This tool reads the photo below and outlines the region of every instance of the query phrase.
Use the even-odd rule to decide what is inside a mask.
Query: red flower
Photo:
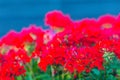
[[[40,61],[38,65],[42,71],[43,69],[44,73],[46,71],[48,66],[53,64],[53,57],[50,55],[48,55],[40,59]]]
[[[48,12],[45,17],[45,24],[53,28],[55,27],[60,28],[72,27],[73,26],[73,22],[72,21],[68,15],[64,15],[61,11],[55,11],[57,10],[49,12]]]
[[[14,80],[15,76],[18,76],[25,73],[25,70],[23,65],[25,61],[21,58],[21,55],[18,54],[13,50],[10,51],[4,55],[3,54],[0,58],[0,71],[1,75],[0,73],[0,79],[5,80]],[[27,59],[25,56],[24,59]],[[25,55],[22,55],[22,57],[23,56]],[[20,54],[22,54],[21,52]]]
[[[7,35],[3,36],[1,40],[1,44],[5,44],[11,46],[22,47],[23,46],[22,41],[18,32],[12,31],[10,31]]]
[[[99,26],[103,29],[108,29],[114,27],[113,25],[114,25],[116,19],[115,16],[109,15],[103,15],[105,16],[101,16],[98,20],[98,22]]]

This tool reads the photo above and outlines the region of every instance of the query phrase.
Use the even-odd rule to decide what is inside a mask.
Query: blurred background
[[[48,28],[44,26],[44,18],[45,14],[49,11],[56,10],[61,10],[63,13],[68,14],[72,17],[73,20],[82,19],[87,17],[90,18],[97,18],[102,15],[107,14],[118,15],[120,11],[120,0],[0,0],[0,37],[6,34],[9,30],[13,29],[19,31],[23,28],[21,27],[26,27],[30,25],[31,24],[35,24],[39,26],[42,26],[44,28]]]

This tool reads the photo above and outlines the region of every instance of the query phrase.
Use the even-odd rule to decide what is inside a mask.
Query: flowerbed
[[[13,30],[9,32],[4,36],[0,39],[0,80],[120,80],[120,16],[105,15],[100,17],[97,19],[91,19],[87,18],[82,20],[74,21],[69,17],[71,16],[61,13],[63,12],[57,11],[51,11],[53,12],[48,12],[45,17],[45,25],[50,26],[48,30],[44,30],[40,27],[34,26],[36,25],[31,25],[27,28],[23,28],[20,32],[17,32]]]

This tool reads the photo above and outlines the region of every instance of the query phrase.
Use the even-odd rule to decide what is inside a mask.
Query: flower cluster
[[[1,73],[0,75],[0,79],[3,80],[9,80],[14,79],[15,76],[19,76],[20,75],[25,74],[25,65],[31,61],[31,59],[38,55],[40,55],[40,52],[43,48],[45,44],[43,40],[45,35],[45,32],[39,27],[34,26],[36,25],[32,25],[28,28],[25,28],[20,32],[11,31],[6,35],[1,38],[0,45],[0,73]],[[49,39],[49,37],[45,37],[47,38],[48,41]]]
[[[120,22],[120,18],[119,16],[117,17],[109,15],[101,16],[98,20],[94,19],[91,19],[87,18],[80,21],[73,21],[69,18],[69,20],[66,19],[66,15],[62,15],[62,14],[63,13],[54,11],[49,13],[48,13],[46,17],[46,22],[49,26],[53,26],[52,22],[50,21],[58,23],[53,25],[56,26],[59,30],[59,27],[65,28],[63,30],[56,34],[55,35],[52,39],[47,45],[47,49],[43,54],[42,53],[43,57],[41,57],[41,61],[39,65],[42,68],[40,69],[46,70],[46,66],[53,64],[59,64],[63,66],[63,67],[71,72],[74,72],[75,70],[79,72],[85,71],[88,72],[92,70],[90,69],[97,67],[99,70],[104,69],[103,64],[104,60],[103,56],[105,52],[114,52],[117,57],[120,58],[119,46],[120,42],[120,34],[119,32],[120,28],[119,24]],[[72,23],[66,23],[69,25],[64,25],[66,24],[61,21],[68,22],[72,21],[71,22]],[[55,19],[57,19],[57,21],[52,20]],[[64,26],[59,26],[58,24],[62,25]],[[68,21],[64,21],[64,19],[66,20]],[[57,18],[60,17],[62,18]],[[48,62],[47,60],[48,58]],[[70,27],[67,27],[68,26]]]
[[[58,65],[62,66],[63,70],[66,70],[72,73],[75,71],[79,73],[83,72],[84,71],[89,72],[94,68],[98,68],[96,69],[103,70],[104,68],[103,63],[105,62],[104,57],[105,52],[111,52],[115,54],[118,59],[120,59],[120,16],[114,16],[108,15],[102,16],[98,19],[91,19],[87,18],[79,21],[73,21],[68,15],[64,15],[62,12],[58,11],[54,11],[47,13],[45,17],[45,24],[51,27],[49,28],[51,29],[45,30],[41,29],[41,28],[31,24],[29,28],[24,28],[20,31],[22,32],[11,31],[0,39],[0,80],[14,80],[16,76],[23,75],[25,75],[25,71],[26,64],[30,63],[32,59],[38,59],[38,66],[39,66],[41,70],[46,71],[47,67],[51,65],[57,66]],[[53,31],[57,31],[57,33],[55,32]]]

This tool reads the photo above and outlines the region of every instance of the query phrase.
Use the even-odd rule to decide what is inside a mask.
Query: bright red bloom
[[[116,19],[115,16],[109,15],[103,15],[105,16],[101,16],[98,20],[98,23],[101,28],[103,29],[107,29],[112,28],[114,24]]]
[[[21,52],[19,53],[13,50],[12,50],[7,53],[1,56],[0,57],[0,71],[1,75],[0,73],[0,79],[4,80],[8,80],[6,79],[10,80],[14,80],[15,76],[18,76],[25,73],[25,70],[23,64],[27,62],[28,57],[23,57],[26,56],[23,52]]]
[[[46,71],[48,66],[53,64],[53,57],[50,55],[49,55],[45,56],[45,57],[40,59],[40,63],[38,65],[42,71],[43,69],[44,73]]]
[[[57,10],[49,12],[48,12],[45,17],[45,24],[51,27],[64,28],[73,26],[73,23],[69,16],[70,15],[65,15],[60,11],[55,11]]]
[[[10,31],[7,35],[3,36],[1,40],[1,44],[5,44],[11,46],[22,47],[23,46],[22,41],[18,32],[12,31]]]

